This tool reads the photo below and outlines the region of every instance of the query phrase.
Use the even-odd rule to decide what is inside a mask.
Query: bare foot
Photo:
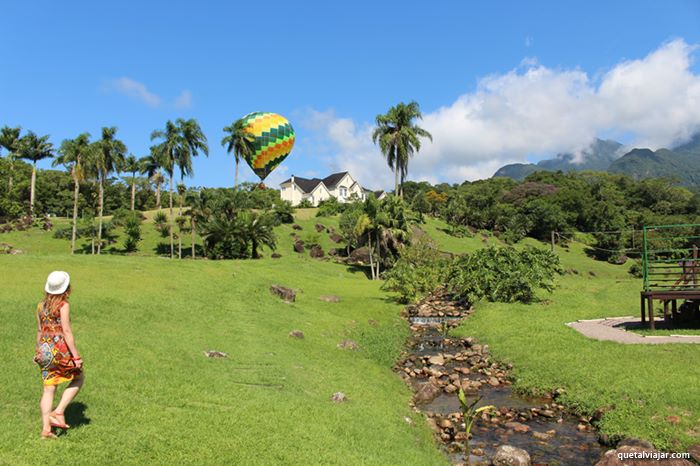
[[[58,437],[50,430],[46,431],[42,431],[39,436],[43,439],[55,439]]]
[[[69,425],[65,423],[65,418],[64,413],[59,413],[55,411],[50,414],[50,421],[52,426],[67,429],[71,427]]]

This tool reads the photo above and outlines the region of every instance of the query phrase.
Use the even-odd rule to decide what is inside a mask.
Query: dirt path
[[[591,320],[581,320],[574,322],[567,323],[566,325],[576,330],[587,337],[594,339],[608,341],[613,341],[624,344],[658,344],[681,343],[695,343],[700,344],[700,336],[670,335],[649,336],[637,334],[626,330],[628,329],[639,328],[643,328],[638,317],[616,317]],[[663,319],[657,319],[656,322],[663,323]]]

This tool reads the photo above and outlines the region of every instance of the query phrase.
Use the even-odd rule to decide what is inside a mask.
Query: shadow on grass
[[[65,414],[66,423],[70,425],[72,430],[81,426],[90,424],[91,420],[86,415],[87,405],[81,402],[75,402],[68,405]]]

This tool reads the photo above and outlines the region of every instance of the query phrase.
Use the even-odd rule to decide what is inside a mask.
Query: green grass
[[[490,245],[502,244],[498,239],[485,232],[477,232],[471,237],[467,237],[459,238],[448,234],[449,226],[444,221],[426,216],[424,224],[418,226],[431,237],[438,245],[440,250],[444,252],[459,253],[472,252],[480,248]]]
[[[557,290],[543,298],[542,302],[533,305],[488,303],[477,303],[476,313],[458,329],[457,334],[474,336],[489,344],[496,358],[514,363],[517,382],[516,387],[524,391],[542,392],[561,387],[566,390],[564,402],[582,412],[591,413],[597,408],[608,406],[615,408],[604,417],[600,426],[603,433],[649,439],[663,449],[675,451],[700,441],[700,393],[698,389],[697,363],[700,359],[700,345],[683,344],[650,346],[642,345],[626,345],[589,339],[563,324],[574,320],[638,314],[641,281],[627,274],[627,266],[617,266],[591,260],[585,256],[581,246],[575,244],[568,250],[557,248],[564,267],[570,272],[559,279]]]
[[[25,250],[27,254],[0,258],[0,272],[5,279],[0,301],[3,317],[0,339],[5,352],[3,368],[7,378],[0,394],[0,424],[10,427],[0,439],[0,464],[61,463],[88,464],[445,464],[428,427],[409,408],[410,391],[391,370],[407,336],[407,325],[398,318],[400,307],[386,300],[377,283],[338,264],[314,260],[291,251],[290,225],[279,229],[281,259],[250,261],[174,261],[157,257],[67,255],[69,241],[53,239],[47,232],[14,232],[0,239]],[[47,273],[54,269],[68,270],[73,280],[73,324],[86,369],[86,383],[74,406],[84,406],[89,423],[77,426],[57,442],[39,440],[40,423],[38,407],[41,385],[38,370],[32,362],[35,322],[34,311]],[[267,287],[274,282],[297,289],[297,303],[287,304],[270,294]],[[344,351],[335,347],[344,338],[353,338],[361,345],[360,351]],[[228,359],[207,359],[202,351],[212,349],[228,352]],[[302,237],[313,228],[317,218],[299,219]],[[340,295],[341,303],[324,303],[317,298],[324,293]],[[337,405],[329,397],[339,390],[347,394],[349,401]],[[306,337],[300,341],[287,336],[292,329],[301,329]],[[318,219],[322,224],[333,225],[334,219]]]

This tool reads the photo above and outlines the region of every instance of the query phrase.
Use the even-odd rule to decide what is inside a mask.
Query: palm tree
[[[161,206],[161,186],[164,181],[164,177],[160,171],[162,167],[161,162],[155,147],[151,147],[151,154],[140,159],[140,165],[141,163],[140,172],[142,174],[146,174],[149,179],[156,185],[156,209],[160,210]]]
[[[141,167],[140,160],[136,158],[132,153],[124,160],[123,171],[127,173],[131,173],[131,180],[130,184],[131,196],[131,211],[135,210],[136,179],[136,173],[140,171]]]
[[[178,195],[179,210],[178,213],[179,216],[182,216],[182,211],[185,195],[187,191],[187,190],[186,186],[182,183],[178,183],[177,187],[176,187]]]
[[[251,246],[251,257],[256,260],[260,257],[258,252],[259,246],[266,246],[273,250],[276,248],[276,238],[274,232],[274,228],[275,222],[274,217],[270,212],[258,213],[251,211],[244,211],[239,214],[239,218],[242,224],[246,242],[250,242]]]
[[[21,131],[20,127],[11,128],[5,125],[0,131],[0,147],[6,150],[9,163],[8,193],[12,192],[13,182],[13,176],[14,162],[17,156],[18,146],[20,138],[19,136]]]
[[[71,254],[74,254],[77,232],[77,225],[79,193],[80,182],[84,181],[85,177],[84,165],[89,162],[90,158],[94,157],[93,153],[96,147],[90,143],[90,133],[83,133],[74,139],[64,140],[59,149],[59,156],[53,162],[53,166],[64,165],[70,172],[74,182],[74,199],[71,242]]]
[[[238,175],[240,159],[249,157],[254,152],[254,148],[253,144],[255,140],[255,136],[251,133],[247,131],[247,127],[244,123],[243,119],[238,119],[229,126],[224,127],[223,131],[229,134],[224,137],[221,142],[222,146],[226,147],[227,154],[233,153],[235,160],[235,170],[234,189],[238,184]]]
[[[372,134],[372,139],[375,144],[379,143],[380,150],[386,159],[389,166],[395,173],[395,194],[402,196],[401,188],[406,177],[408,169],[408,163],[411,156],[421,148],[421,142],[420,137],[426,137],[432,141],[432,135],[424,129],[413,123],[413,119],[423,119],[418,103],[413,101],[408,104],[400,103],[393,107],[384,115],[380,114],[376,118],[376,127]]]
[[[191,248],[191,254],[193,259],[196,259],[195,240],[195,235],[198,225],[206,221],[208,213],[206,199],[200,190],[195,192],[189,192],[187,201],[190,208],[187,213],[190,218]]]
[[[94,168],[99,184],[99,220],[98,233],[97,254],[101,254],[103,221],[104,197],[104,185],[107,178],[112,172],[120,170],[124,163],[124,157],[127,149],[124,143],[115,137],[117,129],[116,127],[102,127],[102,138],[98,143],[100,149],[96,155],[94,162]]]
[[[173,201],[173,177],[175,164],[179,157],[179,153],[184,145],[178,126],[168,119],[164,132],[158,129],[151,134],[151,140],[162,139],[162,141],[151,149],[152,154],[157,161],[161,168],[165,171],[169,178],[169,203],[170,215],[169,219],[170,239],[170,257],[174,259],[174,243],[173,232],[174,228]]]
[[[30,215],[33,216],[34,212],[36,177],[36,163],[40,160],[54,157],[54,148],[52,143],[48,141],[49,135],[39,137],[34,132],[30,131],[20,139],[18,145],[19,151],[19,157],[25,159],[32,161],[33,166],[31,179],[30,192]]]

